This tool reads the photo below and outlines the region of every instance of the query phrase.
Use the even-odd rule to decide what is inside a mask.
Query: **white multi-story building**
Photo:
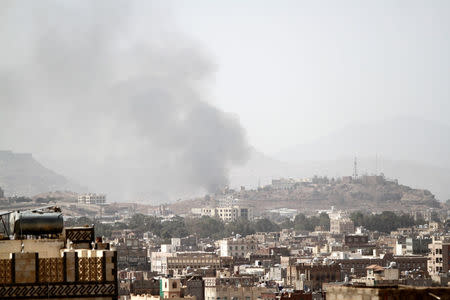
[[[249,220],[253,219],[253,211],[250,207],[232,206],[228,206],[225,207],[202,208],[201,213],[202,216],[207,216],[220,218],[223,222],[232,222],[242,218],[243,219]]]
[[[220,256],[244,257],[248,254],[255,253],[258,249],[258,242],[256,239],[240,238],[230,238],[224,239],[219,241],[220,251]]]
[[[169,257],[176,257],[178,253],[172,252],[174,253],[168,252],[151,252],[150,256],[151,262],[151,270],[152,272],[156,272],[160,274],[166,274],[168,265],[167,261]]]
[[[272,189],[277,190],[288,190],[293,189],[297,181],[291,178],[288,179],[282,178],[280,179],[273,179],[272,182]]]
[[[86,194],[82,194],[78,196],[78,203],[81,204],[94,204],[98,205],[105,204],[106,202],[106,195],[102,194],[97,194],[90,193]]]
[[[450,270],[450,237],[446,237],[438,238],[433,237],[432,243],[428,245],[429,250],[428,259],[428,271],[430,275],[448,274]]]

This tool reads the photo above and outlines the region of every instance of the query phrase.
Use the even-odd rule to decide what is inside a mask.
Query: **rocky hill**
[[[32,196],[41,193],[60,190],[60,191],[67,190],[78,191],[82,189],[80,186],[70,181],[66,178],[46,168],[33,158],[32,154],[26,153],[14,153],[10,151],[0,151],[0,186],[5,192],[5,196],[11,196],[15,195],[26,196]]]
[[[256,188],[258,184],[265,185],[269,184],[272,179],[286,177],[298,178],[309,177],[315,175],[333,177],[339,177],[353,174],[354,156],[345,156],[334,159],[322,160],[311,160],[300,162],[285,162],[274,159],[253,149],[249,160],[245,165],[234,168],[230,171],[230,186],[234,188],[238,188],[243,185],[249,188]],[[448,185],[450,178],[450,168],[443,166],[436,166],[429,164],[420,163],[415,161],[395,160],[380,156],[376,157],[374,156],[357,156],[358,169],[360,174],[374,174],[383,172],[386,176],[398,179],[399,183],[421,189],[430,190],[436,197],[440,201],[444,202],[450,198],[450,185]]]
[[[322,178],[317,178],[315,183],[295,183],[290,189],[277,189],[273,184],[257,190],[235,191],[229,191],[228,194],[216,195],[209,197],[180,201],[171,205],[171,209],[178,213],[187,213],[190,208],[216,205],[221,198],[227,197],[238,199],[237,203],[253,207],[258,213],[268,209],[283,208],[291,208],[306,212],[313,210],[328,209],[333,206],[339,209],[351,210],[382,211],[386,210],[395,211],[419,210],[434,207],[440,207],[440,203],[430,191],[421,189],[415,189],[383,178],[376,182],[371,182],[363,178],[374,178],[374,176],[366,176],[359,180],[330,180]]]

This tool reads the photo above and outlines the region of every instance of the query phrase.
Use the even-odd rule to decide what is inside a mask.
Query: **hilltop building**
[[[102,194],[89,193],[87,194],[83,194],[78,196],[78,203],[81,204],[86,204],[90,205],[93,204],[98,205],[102,205],[106,203],[106,195]]]

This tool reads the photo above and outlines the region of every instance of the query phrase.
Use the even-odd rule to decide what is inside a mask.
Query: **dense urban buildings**
[[[347,210],[331,206],[324,209],[306,210],[283,207],[263,209],[242,200],[254,191],[242,188],[238,192],[228,188],[203,198],[204,206],[188,210],[182,214],[175,213],[170,205],[147,206],[136,203],[108,203],[94,194],[70,195],[70,200],[60,201],[65,217],[65,228],[57,232],[39,232],[40,222],[20,223],[9,217],[2,217],[7,229],[1,235],[0,250],[0,280],[6,283],[25,283],[19,266],[30,265],[26,270],[32,276],[25,281],[33,285],[76,284],[99,286],[91,296],[96,299],[98,293],[104,293],[101,299],[173,299],[200,300],[357,299],[371,294],[374,300],[389,297],[411,297],[421,299],[430,293],[444,299],[449,292],[449,276],[450,222],[447,222],[449,207],[443,203],[440,212],[432,207],[402,212]],[[273,181],[274,188],[261,187],[258,192],[262,195],[267,191],[283,194],[295,193],[296,189],[335,184],[328,179],[316,177],[309,179],[293,179]],[[18,198],[5,198],[7,202],[26,206],[51,204],[54,198],[40,196],[34,199]],[[365,177],[341,179],[357,185],[386,185],[384,177]],[[114,292],[100,289],[103,285],[113,286]],[[108,274],[114,274],[115,287]],[[61,217],[59,210],[51,213]],[[79,240],[80,235],[90,238]],[[36,214],[31,210],[23,214]],[[16,226],[10,227],[11,220]]]

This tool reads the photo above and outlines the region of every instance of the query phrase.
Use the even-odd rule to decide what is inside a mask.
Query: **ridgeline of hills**
[[[10,151],[0,151],[0,186],[5,192],[6,196],[25,196],[30,197],[37,194],[52,191],[61,191],[65,190],[78,191],[82,188],[78,185],[70,181],[63,176],[56,173],[46,168],[36,161],[30,153],[14,153]]]
[[[243,185],[256,188],[259,182],[264,185],[270,183],[271,179],[285,177],[301,178],[315,175],[333,177],[347,176],[353,173],[354,156],[358,157],[358,174],[376,174],[383,173],[389,177],[398,179],[400,183],[413,187],[432,191],[441,202],[450,199],[450,157],[450,127],[445,124],[408,117],[399,117],[386,120],[352,124],[310,143],[301,144],[291,147],[271,156],[253,150],[250,156],[250,160],[245,165],[231,169],[230,176],[231,186],[236,187]],[[301,135],[296,139],[301,141]]]
[[[238,199],[237,204],[254,208],[257,212],[261,213],[265,210],[281,208],[291,208],[304,212],[328,209],[333,206],[338,209],[372,211],[397,211],[420,210],[440,207],[440,203],[430,191],[421,189],[416,189],[399,184],[395,181],[387,180],[380,176],[362,176],[361,179],[355,180],[332,179],[316,177],[313,182],[295,183],[290,189],[280,189],[273,185],[268,185],[263,188],[252,190],[236,191],[232,190],[224,194],[219,194],[190,200],[180,201],[171,205],[171,209],[177,213],[187,213],[193,207],[216,206],[223,198]],[[379,179],[376,181],[369,179]]]
[[[396,178],[402,185],[430,191],[442,202],[450,198],[450,145],[450,127],[440,123],[411,118],[396,118],[377,122],[370,122],[362,124],[353,124],[311,143],[294,146],[271,157],[263,154],[254,149],[249,154],[250,159],[243,165],[230,167],[230,187],[237,188],[244,186],[251,188],[269,184],[273,178],[302,178],[316,175],[336,178],[352,174],[354,156],[358,157],[358,175],[383,173],[390,178]],[[5,190],[7,195],[17,195],[30,196],[40,193],[61,190],[81,191],[85,189],[56,173],[44,167],[29,154],[18,154],[7,151],[0,151],[0,186]],[[72,175],[78,182],[101,190],[110,195],[113,201],[139,201],[130,194],[127,173],[142,172],[142,169],[136,170],[131,169],[124,172],[112,171],[116,162],[109,162],[100,170],[101,178],[97,178],[88,174],[78,174],[72,169]],[[143,181],[133,191],[144,201],[152,199],[152,204],[167,202],[170,197],[166,196],[170,191],[162,190],[157,186],[149,186],[144,172],[140,177]],[[119,182],[121,186],[113,185],[110,181]],[[152,189],[152,195],[162,195],[153,197],[147,192]],[[113,198],[119,193],[120,197]],[[54,166],[59,162],[53,162]],[[330,198],[325,194],[324,198]]]
[[[253,151],[250,159],[245,166],[233,169],[230,174],[232,188],[238,188],[243,185],[249,188],[257,188],[259,182],[262,186],[270,183],[272,179],[283,178],[301,178],[310,177],[314,175],[333,177],[341,177],[353,174],[354,157],[343,157],[333,160],[311,161],[288,163],[273,159],[259,152]],[[402,184],[416,188],[429,190],[436,195],[437,200],[445,201],[450,198],[450,168],[440,167],[410,161],[394,160],[374,156],[372,157],[357,157],[359,175],[372,174],[378,169],[377,174],[384,173],[387,177],[397,179]]]

